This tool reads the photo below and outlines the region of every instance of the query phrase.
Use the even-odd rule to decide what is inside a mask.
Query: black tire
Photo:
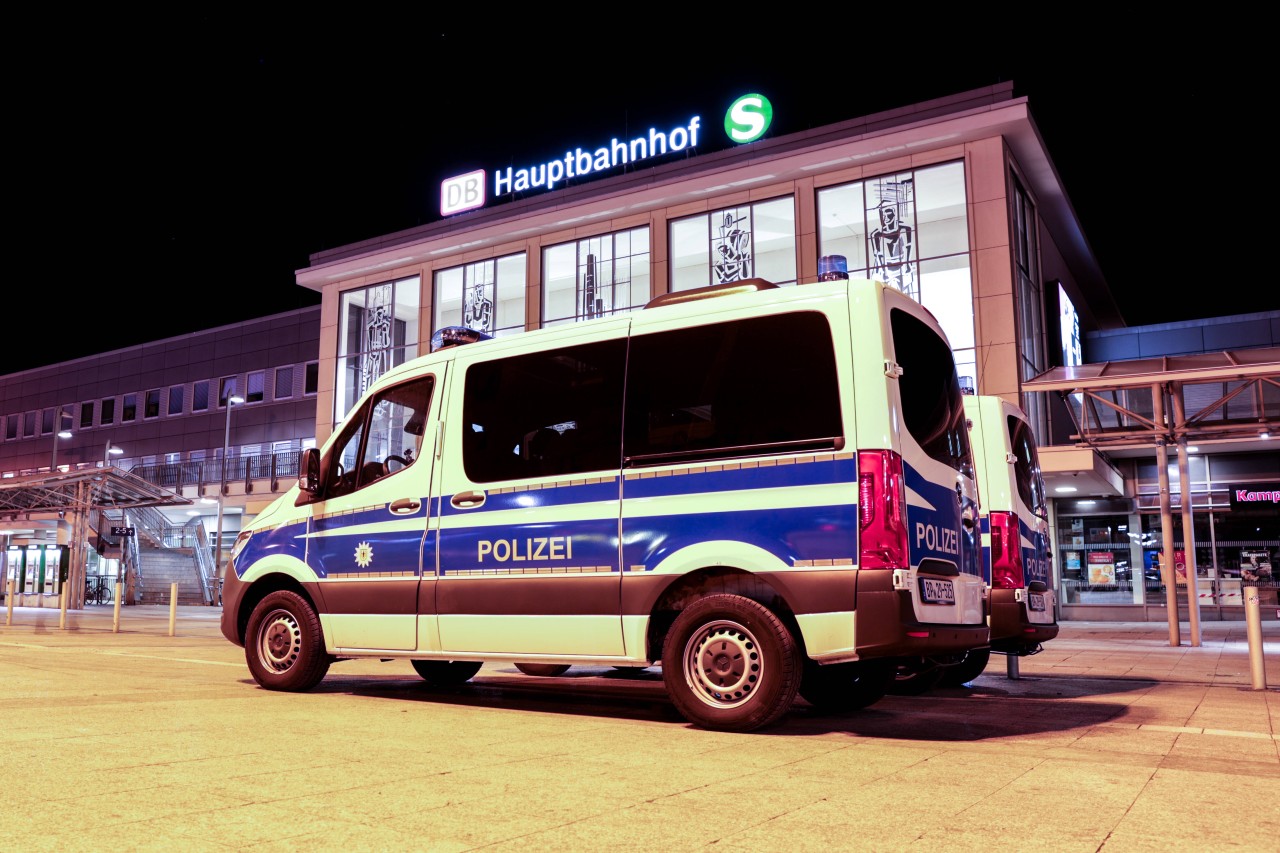
[[[800,662],[796,642],[787,626],[770,610],[749,598],[730,594],[717,594],[701,599],[681,612],[666,635],[663,658],[663,676],[666,689],[678,711],[691,723],[709,729],[740,732],[751,731],[773,723],[787,711],[794,701],[800,682]]]
[[[264,597],[253,610],[248,622],[245,649],[247,664],[256,682],[266,689],[299,692],[314,688],[327,673],[332,659],[326,654],[322,630],[318,617],[311,605],[300,594],[287,590],[277,590]]]
[[[515,666],[518,670],[526,675],[544,677],[555,677],[563,674],[570,669],[570,665],[550,664],[516,663]]]
[[[438,686],[456,686],[467,682],[482,668],[482,662],[466,661],[419,660],[411,660],[412,665],[419,676],[429,683]]]
[[[896,667],[893,678],[889,685],[888,692],[895,695],[906,695],[911,696],[922,695],[937,686],[942,670],[934,663],[923,661],[900,662]]]
[[[957,687],[972,681],[982,674],[990,660],[990,649],[974,649],[967,652],[963,660],[958,664],[942,668],[937,686],[948,687]]]
[[[837,712],[857,710],[870,706],[885,696],[893,680],[895,668],[886,662],[871,660],[821,666],[811,661],[806,662],[799,692],[800,696],[820,710]]]

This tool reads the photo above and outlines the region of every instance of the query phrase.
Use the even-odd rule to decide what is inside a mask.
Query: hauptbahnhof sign
[[[488,199],[519,192],[548,191],[572,179],[587,178],[622,166],[698,148],[701,117],[694,115],[686,122],[666,129],[651,127],[644,133],[629,140],[611,139],[609,143],[586,149],[576,146],[557,159],[519,168],[509,166],[492,172],[482,169],[445,179],[440,188],[441,216],[448,216],[484,206]],[[759,139],[768,129],[772,121],[772,105],[765,96],[753,93],[736,98],[726,113],[724,124],[726,135],[734,144],[745,144]]]

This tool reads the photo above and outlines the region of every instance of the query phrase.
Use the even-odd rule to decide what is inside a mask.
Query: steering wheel
[[[384,466],[390,474],[390,462],[398,462],[401,468],[407,468],[410,463],[404,458],[398,455],[392,454],[386,457],[384,461]]]

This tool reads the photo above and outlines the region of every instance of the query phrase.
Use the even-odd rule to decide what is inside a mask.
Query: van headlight
[[[252,532],[246,531],[240,533],[237,537],[230,552],[230,561],[234,562],[238,556],[243,550],[252,536]]]

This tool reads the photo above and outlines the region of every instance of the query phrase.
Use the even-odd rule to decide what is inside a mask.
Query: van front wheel
[[[670,628],[664,647],[663,678],[668,692],[681,715],[696,725],[710,729],[745,732],[769,725],[785,713],[792,705],[800,682],[800,666],[797,645],[789,629],[773,612],[753,600],[733,594],[719,594],[703,598],[681,612]]]
[[[317,685],[327,673],[331,660],[325,651],[322,631],[317,614],[304,597],[290,590],[277,590],[264,597],[253,610],[249,620],[245,648],[248,667],[257,683],[267,689],[297,692],[309,690]]]

